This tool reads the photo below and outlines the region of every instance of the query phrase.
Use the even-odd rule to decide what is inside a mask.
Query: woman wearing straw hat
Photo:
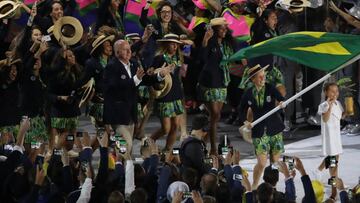
[[[159,117],[161,121],[161,128],[152,134],[151,138],[156,140],[165,135],[168,135],[165,148],[163,149],[166,151],[171,150],[176,140],[176,135],[178,128],[180,125],[180,117],[184,112],[183,99],[183,95],[180,78],[180,68],[183,62],[183,58],[181,54],[179,54],[179,45],[183,43],[179,40],[179,36],[175,34],[166,34],[163,39],[157,40],[160,44],[160,48],[157,55],[154,60],[153,66],[155,69],[160,68],[166,64],[174,67],[171,73],[172,84],[167,94],[162,97],[155,100],[155,108]]]
[[[61,133],[61,136],[66,136],[68,133],[73,134],[75,133],[78,123],[78,116],[80,115],[80,111],[78,103],[76,97],[75,92],[78,88],[79,79],[81,78],[81,67],[77,64],[75,56],[73,52],[69,49],[61,49],[56,55],[53,61],[52,69],[56,71],[56,75],[49,81],[48,92],[50,105],[51,131],[52,136],[51,137],[49,145],[50,149],[54,146],[55,136],[59,133]]]
[[[103,76],[104,70],[113,52],[112,46],[113,42],[115,36],[113,35],[108,36],[104,35],[100,35],[93,41],[92,45],[92,49],[90,53],[91,57],[86,61],[85,66],[83,82],[86,82],[93,78],[95,82],[95,91],[94,95],[91,100],[90,108],[89,113],[96,128],[104,127],[103,120],[103,92],[104,80]]]
[[[272,163],[276,163],[279,159],[281,153],[284,152],[284,148],[282,132],[284,128],[284,125],[278,113],[276,113],[271,116],[252,128],[252,141],[257,159],[257,163],[254,168],[253,181],[253,190],[256,190],[261,174],[262,174],[267,162],[267,156],[270,155],[270,159]],[[256,120],[272,109],[277,105],[276,101],[280,102],[280,106],[283,108],[282,102],[284,98],[274,85],[267,83],[265,73],[265,69],[269,67],[269,65],[262,67],[261,65],[257,65],[249,69],[249,79],[253,84],[253,86],[245,91],[241,101],[239,109],[245,109],[239,113],[241,114],[245,114],[249,108],[252,110],[253,119]],[[251,128],[250,121],[245,121],[245,126]],[[246,115],[240,115],[245,118]]]
[[[145,60],[143,60],[145,68],[149,67],[153,64],[154,56],[156,52],[157,48],[156,40],[161,38],[165,35],[171,33],[177,34],[179,35],[185,33],[189,33],[185,26],[180,23],[175,22],[174,11],[172,5],[167,1],[161,1],[157,6],[156,11],[157,19],[150,19],[146,16],[148,16],[149,9],[152,3],[152,0],[148,0],[146,6],[142,10],[141,16],[139,20],[141,24],[144,28],[150,26],[154,30],[153,34],[146,45],[143,55]]]
[[[229,71],[228,68],[229,64],[227,63],[221,64],[221,61],[230,57],[233,53],[233,39],[227,27],[227,21],[223,18],[215,18],[210,21],[211,29],[208,29],[204,37],[202,45],[205,64],[199,78],[199,91],[200,99],[205,103],[210,115],[210,132],[211,154],[216,154],[217,152],[215,144],[217,129],[217,123],[220,119],[221,111],[227,95],[227,90],[226,88],[230,81]]]

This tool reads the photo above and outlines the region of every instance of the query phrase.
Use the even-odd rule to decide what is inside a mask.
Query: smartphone
[[[117,141],[116,140],[114,135],[111,135],[110,137],[110,141],[113,142]]]
[[[136,159],[135,157],[135,162],[140,163],[144,162],[144,159],[142,158],[137,157]]]
[[[183,192],[183,199],[190,198],[192,198],[192,193],[190,192]]]
[[[337,177],[333,176],[329,179],[328,180],[328,185],[335,186],[336,184],[336,178]]]
[[[41,143],[36,141],[31,141],[31,148],[34,149],[39,149],[41,145]]]
[[[334,156],[330,156],[329,159],[329,163],[330,161],[329,167],[333,168],[337,166],[337,164],[336,157]]]
[[[172,155],[179,155],[180,149],[178,148],[174,148],[172,151]]]
[[[229,148],[227,147],[222,147],[221,150],[221,156],[222,154],[223,158],[227,158],[226,157],[229,152]]]
[[[350,189],[347,191],[349,200],[351,201],[353,197],[353,193],[352,189]]]
[[[243,178],[241,174],[233,174],[233,180],[237,181],[241,181]]]
[[[294,162],[288,162],[288,169],[289,171],[293,171],[295,169]]]
[[[115,141],[116,147],[119,149],[120,153],[125,154],[126,152],[126,140],[122,139]]]
[[[76,135],[76,137],[83,137],[83,132],[77,132]]]
[[[294,158],[289,156],[283,156],[283,162],[287,163],[291,162],[294,163]]]
[[[212,164],[213,163],[213,159],[211,158],[205,158],[204,161],[205,164]]]
[[[70,134],[68,136],[67,134],[66,141],[74,141],[74,135]]]
[[[52,154],[57,155],[61,156],[63,154],[63,150],[59,149],[54,149],[54,153]]]
[[[86,172],[86,171],[88,167],[88,162],[86,161],[82,161],[81,164],[81,170],[85,172]]]

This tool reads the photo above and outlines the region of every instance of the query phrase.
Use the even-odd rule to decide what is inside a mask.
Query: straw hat
[[[249,68],[248,73],[249,77],[246,79],[245,83],[247,82],[259,72],[263,70],[265,70],[271,65],[267,65],[263,67],[262,68],[260,64],[256,64],[258,65],[253,66],[255,67]]]
[[[155,99],[161,98],[167,95],[171,89],[172,85],[172,79],[169,73],[168,76],[167,74],[162,82],[152,86],[150,89],[150,92],[152,96],[154,96]],[[154,74],[157,74],[160,70],[161,69],[156,69],[154,72]]]
[[[311,6],[311,2],[308,0],[282,0],[282,4],[283,4],[287,6],[296,7],[309,7]]]
[[[73,17],[69,16],[64,16],[66,17],[62,17],[55,22],[53,30],[54,37],[59,41],[62,40],[63,43],[70,46],[75,44],[79,42],[81,39],[83,35],[83,28],[79,20]]]
[[[228,23],[224,17],[217,17],[219,18],[214,18],[210,20],[210,25],[213,26],[224,25],[228,25]]]
[[[130,33],[125,35],[125,39],[136,40],[140,40],[141,38],[139,34],[137,33]]]
[[[47,33],[50,34],[52,34],[54,29],[54,25],[50,26],[47,30]]]
[[[0,2],[0,19],[7,18],[12,18],[16,14],[16,10],[20,5],[19,3],[8,0],[5,0]]]
[[[113,41],[115,37],[114,35],[107,36],[103,35],[101,35],[95,39],[92,44],[92,48],[93,47],[90,53],[91,54],[102,44],[107,41]]]
[[[184,43],[180,41],[180,39],[179,35],[173,34],[169,33],[171,34],[167,34],[161,39],[157,40],[157,42],[173,42],[181,44]]]
[[[79,104],[79,108],[83,106],[92,96],[92,94],[94,90],[94,88],[95,82],[93,78],[91,78],[86,84],[81,87],[82,93],[82,95],[81,100]]]
[[[240,4],[247,3],[247,0],[229,0],[229,4],[231,5],[236,4]]]

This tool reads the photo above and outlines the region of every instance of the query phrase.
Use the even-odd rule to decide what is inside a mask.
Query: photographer
[[[200,177],[206,173],[207,173],[209,169],[204,162],[207,154],[206,145],[204,141],[207,135],[208,121],[208,117],[201,115],[194,117],[192,124],[192,127],[191,136],[190,136],[182,142],[180,150],[180,157],[183,168],[194,168],[198,173],[198,177]]]

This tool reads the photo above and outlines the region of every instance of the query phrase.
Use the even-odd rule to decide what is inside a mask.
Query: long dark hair
[[[224,40],[223,38],[223,45],[224,45],[228,46],[234,50],[235,49],[234,45],[236,44],[234,38],[232,36],[232,32],[228,27],[227,30]],[[217,34],[220,27],[221,26],[214,26],[212,27],[214,31],[213,40],[217,40],[218,36],[218,34]]]

